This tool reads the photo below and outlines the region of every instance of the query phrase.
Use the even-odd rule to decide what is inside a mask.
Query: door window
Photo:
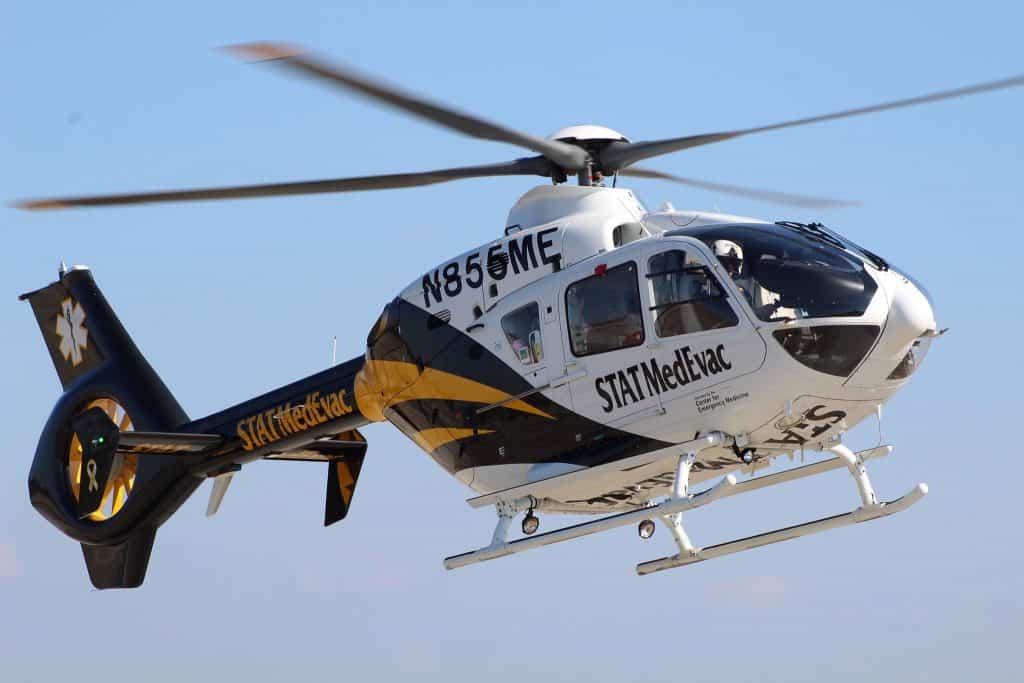
[[[543,348],[538,303],[531,303],[516,310],[504,316],[501,320],[501,325],[509,346],[520,363],[527,366],[539,363],[543,360]]]
[[[566,307],[570,344],[573,354],[579,357],[640,345],[644,340],[644,331],[642,317],[642,307],[637,278],[636,263],[630,262],[601,272],[568,286],[566,293]]]
[[[728,302],[721,287],[708,268],[700,261],[682,250],[675,249],[656,254],[649,259],[647,276],[650,286],[656,333],[658,337],[668,337],[734,326],[738,324],[738,319]]]

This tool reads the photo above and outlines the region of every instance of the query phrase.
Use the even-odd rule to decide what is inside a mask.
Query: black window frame
[[[662,309],[703,301],[718,300],[725,300],[725,304],[732,316],[733,322],[728,325],[717,327],[712,327],[687,332],[683,331],[665,335],[660,334],[656,315],[652,321],[656,337],[660,339],[667,339],[680,336],[736,327],[740,322],[739,316],[728,300],[732,298],[724,285],[715,275],[712,269],[705,262],[698,265],[684,266],[678,269],[650,271],[645,274],[652,303],[648,308],[649,311],[657,312]],[[654,303],[656,299],[651,282],[655,278],[676,273],[699,273],[703,273],[718,291],[718,294],[662,303]],[[648,268],[655,257],[675,251],[681,252],[685,264],[687,258],[693,254],[693,250],[683,249],[679,245],[661,249],[647,257]],[[696,258],[704,257],[698,250]]]
[[[588,276],[572,282],[566,286],[563,296],[565,308],[566,332],[568,336],[570,351],[575,358],[581,358],[642,346],[646,340],[646,329],[644,309],[644,299],[640,289],[639,272],[639,264],[632,259],[607,268],[601,273],[595,272]],[[615,271],[629,266],[633,266],[635,292],[639,307],[638,311],[640,324],[640,339],[636,343],[609,349],[587,353],[578,353],[574,343],[572,322],[569,318],[571,308],[569,304],[569,293],[572,288],[584,282],[597,278],[602,278]]]

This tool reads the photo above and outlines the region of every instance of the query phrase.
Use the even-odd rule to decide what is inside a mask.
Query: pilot
[[[743,249],[738,243],[725,239],[720,239],[713,242],[712,247],[715,255],[758,316],[763,320],[771,321],[786,318],[795,318],[795,312],[790,309],[781,309],[779,295],[766,289],[754,278],[748,266],[745,270]]]

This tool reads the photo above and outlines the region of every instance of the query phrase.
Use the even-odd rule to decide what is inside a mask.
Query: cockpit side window
[[[637,277],[637,265],[633,262],[628,262],[574,283],[567,288],[565,298],[570,344],[573,354],[579,357],[640,345],[644,342],[642,307]]]
[[[649,259],[647,277],[650,288],[656,335],[663,338],[738,325],[738,318],[732,310],[720,285],[706,266],[683,250],[674,249],[656,254]]]
[[[531,303],[505,315],[501,320],[501,326],[509,346],[516,357],[522,365],[528,366],[540,363],[544,356],[540,322],[539,309],[537,303]]]

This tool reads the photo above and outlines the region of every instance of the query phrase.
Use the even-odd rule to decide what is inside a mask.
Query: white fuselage
[[[718,431],[731,435],[742,449],[721,447],[703,453],[693,481],[740,466],[743,449],[753,449],[756,465],[803,448],[821,450],[873,413],[905,383],[907,375],[892,377],[898,365],[937,329],[929,300],[907,277],[861,256],[825,244],[841,262],[842,286],[860,288],[864,311],[829,313],[829,303],[805,296],[789,299],[810,304],[790,305],[776,293],[751,294],[758,285],[728,272],[709,245],[708,226],[734,227],[741,236],[756,230],[786,232],[773,224],[735,216],[675,211],[647,212],[629,189],[562,186],[536,187],[510,210],[507,235],[440,265],[402,291],[402,298],[432,314],[448,310],[450,323],[507,363],[547,398],[584,417],[624,431],[670,443],[684,442],[703,432]],[[494,465],[459,472],[457,476],[482,494],[569,471],[576,466],[555,463]],[[635,504],[665,491],[659,477],[672,460],[667,453],[616,483],[620,494],[610,507]],[[616,314],[618,302],[599,301],[602,276],[637,283],[639,307],[632,293],[621,306],[637,309]],[[848,368],[833,369],[851,344],[840,327],[873,334]],[[779,259],[765,252],[759,264],[748,257],[748,271],[782,278]],[[666,289],[704,292],[705,300],[664,305]],[[813,288],[817,272],[806,258],[798,266],[812,269],[806,287]],[[511,329],[520,319],[525,333]],[[597,324],[586,315],[604,316]]]

